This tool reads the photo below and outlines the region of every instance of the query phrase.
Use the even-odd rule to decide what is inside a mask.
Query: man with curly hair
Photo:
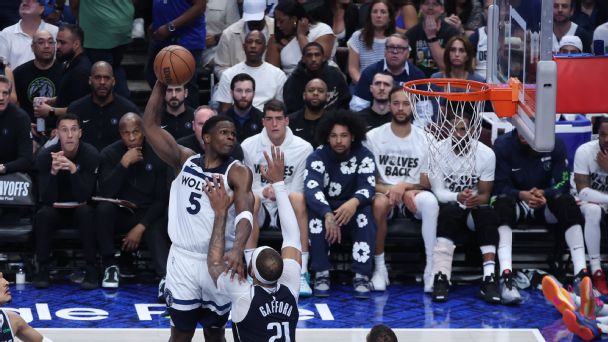
[[[330,288],[329,270],[331,266],[328,252],[331,244],[342,242],[342,229],[349,229],[353,242],[352,253],[353,261],[351,269],[355,274],[353,281],[356,298],[369,298],[370,287],[369,278],[372,272],[372,257],[374,253],[376,227],[372,216],[371,201],[375,193],[375,166],[373,154],[361,144],[365,139],[365,125],[359,118],[348,111],[338,111],[325,114],[317,129],[317,142],[321,146],[308,157],[305,175],[305,194],[309,216],[310,253],[312,261],[312,269],[316,272],[315,276],[314,295],[320,297],[328,296]]]

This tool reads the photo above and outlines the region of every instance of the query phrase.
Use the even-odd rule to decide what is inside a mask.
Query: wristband
[[[238,214],[235,218],[235,227],[240,221],[240,220],[244,219],[248,220],[252,227],[253,227],[253,216],[251,212],[249,211],[242,211],[242,212]]]
[[[438,37],[435,37],[427,39],[427,42],[430,43],[438,42],[439,40],[439,38]]]

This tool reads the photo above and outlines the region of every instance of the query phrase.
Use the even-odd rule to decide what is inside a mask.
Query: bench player
[[[395,206],[404,205],[413,216],[422,220],[422,234],[424,242],[426,255],[426,265],[423,276],[424,292],[431,292],[433,276],[431,271],[433,249],[436,237],[437,219],[439,208],[437,200],[432,193],[424,190],[420,183],[420,173],[423,163],[427,160],[428,148],[428,143],[423,130],[412,124],[412,110],[408,97],[401,87],[394,87],[389,94],[389,105],[392,118],[390,122],[372,130],[367,133],[367,140],[363,143],[374,155],[377,168],[376,179],[376,193],[372,202],[372,211],[377,224],[376,243],[376,252],[374,258],[375,269],[371,281],[372,289],[376,291],[384,291],[389,282],[384,259],[384,251],[389,215]]]
[[[213,227],[214,214],[209,205],[209,200],[204,190],[214,175],[222,175],[224,180],[222,185],[233,199],[234,203],[227,220],[228,227],[225,248],[229,251],[225,257],[231,270],[244,277],[243,254],[245,244],[251,232],[253,197],[251,190],[252,176],[247,167],[230,157],[236,142],[236,129],[232,120],[224,116],[216,116],[209,119],[202,128],[202,136],[204,152],[203,156],[179,145],[171,135],[160,127],[162,102],[166,87],[157,81],[153,89],[144,113],[144,129],[146,137],[158,156],[175,169],[177,175],[171,185],[168,214],[168,232],[172,243],[167,263],[167,275],[165,287],[165,297],[172,323],[171,332],[171,342],[190,341],[199,322],[204,326],[205,341],[223,341],[230,307],[230,298],[218,291],[206,269],[207,252]]]
[[[207,259],[208,268],[212,278],[221,292],[228,294],[232,302],[231,316],[233,323],[233,332],[235,341],[261,342],[272,341],[295,341],[295,331],[299,316],[297,304],[300,284],[301,256],[300,232],[296,216],[291,204],[287,187],[284,181],[284,156],[280,148],[272,146],[272,161],[264,151],[267,167],[261,171],[263,177],[271,183],[276,197],[276,202],[282,227],[283,244],[280,254],[270,247],[262,246],[254,250],[248,270],[254,283],[242,282],[229,271],[223,260],[225,242],[226,214],[231,201],[221,184],[221,176],[214,181],[214,186],[205,189],[215,213],[214,226]]]

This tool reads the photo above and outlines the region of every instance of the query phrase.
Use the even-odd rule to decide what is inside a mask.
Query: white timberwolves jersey
[[[476,68],[475,72],[481,76],[485,79],[487,71],[487,59],[488,39],[486,31],[486,26],[478,28],[478,38],[477,49],[476,64]]]
[[[213,229],[214,213],[207,196],[203,189],[212,176],[219,174],[223,176],[223,185],[230,197],[234,193],[228,184],[228,174],[230,169],[237,161],[230,158],[217,168],[211,169],[203,169],[202,156],[198,154],[189,158],[183,165],[181,171],[171,184],[168,217],[168,234],[174,246],[193,252],[207,254],[209,243]],[[226,224],[226,250],[231,249],[235,238],[235,227],[234,223],[235,213],[234,204],[229,209]]]

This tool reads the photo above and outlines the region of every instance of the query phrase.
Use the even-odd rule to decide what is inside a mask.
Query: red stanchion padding
[[[606,86],[608,79],[608,57],[600,56],[555,56],[554,59],[557,65],[557,85],[556,108],[556,113],[608,113],[608,104]]]

